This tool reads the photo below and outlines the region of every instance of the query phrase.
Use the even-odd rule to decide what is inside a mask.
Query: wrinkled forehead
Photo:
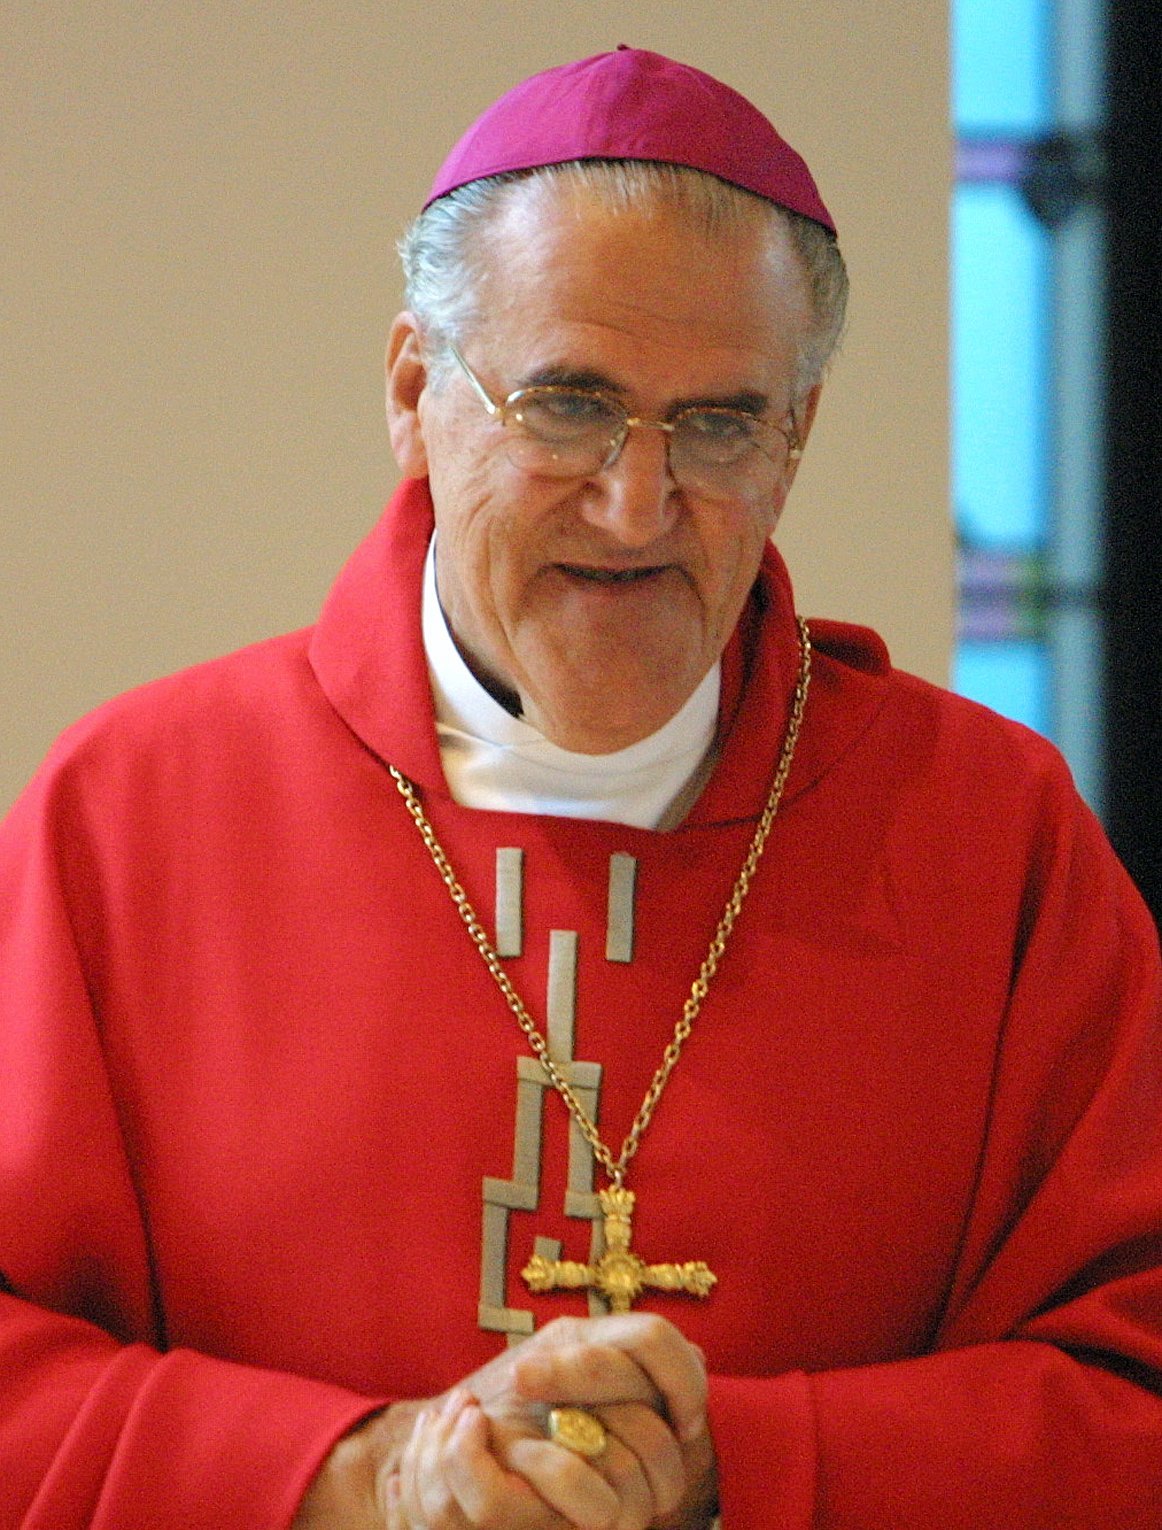
[[[513,297],[534,303],[586,290],[598,303],[605,294],[613,305],[630,289],[664,310],[667,304],[717,303],[727,296],[738,315],[753,311],[755,325],[764,328],[773,307],[783,323],[791,314],[809,320],[810,300],[808,277],[781,210],[759,198],[699,175],[637,179],[625,166],[589,165],[560,167],[501,186],[490,212],[477,228],[476,268],[484,307]]]
[[[563,176],[509,186],[483,232],[474,333],[507,362],[556,363],[615,360],[610,377],[650,376],[660,388],[671,368],[685,376],[696,394],[699,375],[742,383],[750,375],[777,376],[791,364],[809,322],[809,293],[801,264],[783,225],[772,209],[743,210],[734,221],[704,220],[696,210],[664,195],[628,201]]]

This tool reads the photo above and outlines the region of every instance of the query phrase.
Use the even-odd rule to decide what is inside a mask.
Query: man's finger
[[[634,1314],[605,1317],[544,1329],[545,1343],[529,1345],[514,1358],[513,1382],[520,1395],[532,1401],[598,1406],[623,1402],[643,1402],[660,1410],[669,1420],[679,1441],[685,1443],[705,1432],[707,1385],[705,1366],[701,1353],[668,1321],[653,1314]]]
[[[591,1463],[546,1439],[523,1435],[514,1439],[506,1449],[507,1464],[527,1481],[547,1506],[578,1530],[606,1530],[635,1520],[623,1520],[617,1491],[600,1471],[596,1462]],[[647,1493],[643,1499],[646,1512],[635,1521],[644,1527],[649,1518]]]
[[[638,1463],[646,1481],[654,1506],[654,1517],[668,1515],[680,1503],[686,1488],[685,1468],[682,1453],[672,1432],[653,1409],[633,1404],[620,1404],[599,1409],[599,1415],[612,1437],[619,1441]]]

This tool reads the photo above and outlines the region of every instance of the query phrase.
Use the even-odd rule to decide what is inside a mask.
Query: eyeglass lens
[[[550,476],[581,476],[600,471],[617,457],[631,428],[656,428],[666,433],[670,472],[679,486],[748,496],[770,491],[785,465],[788,443],[780,431],[765,429],[759,419],[729,408],[700,408],[683,411],[670,421],[635,421],[617,402],[587,391],[548,387],[524,390],[510,397],[501,410],[510,460],[522,469]]]

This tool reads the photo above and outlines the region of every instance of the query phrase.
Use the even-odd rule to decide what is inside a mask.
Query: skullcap
[[[484,177],[567,162],[592,159],[661,161],[702,170],[816,221],[834,233],[836,229],[804,160],[786,143],[762,113],[738,92],[702,71],[650,51],[620,45],[618,49],[544,71],[522,82],[493,103],[459,140],[439,170],[425,206],[461,186]]]

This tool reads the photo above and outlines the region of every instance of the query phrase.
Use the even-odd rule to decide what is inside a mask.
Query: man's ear
[[[817,383],[809,391],[795,413],[795,417],[800,453],[805,446],[813,424],[822,390],[822,383]],[[776,490],[774,506],[776,524],[781,514],[799,465],[801,457],[789,457],[781,481]]]
[[[419,321],[410,311],[402,311],[394,320],[389,334],[386,357],[386,411],[392,452],[403,475],[409,478],[425,478],[428,473],[428,462],[419,406],[427,381],[427,369],[423,354]]]
[[[803,403],[796,412],[796,420],[800,447],[805,447],[816,413],[822,391],[823,383],[815,384],[808,392]]]

